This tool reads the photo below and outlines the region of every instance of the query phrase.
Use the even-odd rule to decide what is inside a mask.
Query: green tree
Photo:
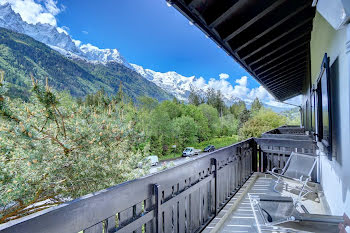
[[[198,127],[194,119],[188,116],[183,116],[173,120],[173,126],[174,134],[177,139],[180,148],[184,148],[187,145],[192,144],[198,142],[198,136],[197,138],[198,132]]]
[[[195,91],[193,87],[191,87],[190,92],[188,99],[190,105],[191,104],[197,106],[198,106],[204,102],[203,98],[199,95],[197,91]]]
[[[228,114],[220,118],[221,126],[221,130],[220,135],[223,136],[231,136],[236,135],[238,134],[239,120],[232,114]]]
[[[33,78],[33,94],[29,102],[24,102],[19,99],[11,99],[5,95],[9,87],[0,77],[0,155],[0,206],[5,207],[0,214],[0,223],[38,211],[63,202],[68,199],[74,198],[112,186],[140,175],[134,168],[143,155],[137,144],[144,140],[143,135],[134,127],[135,123],[131,120],[125,121],[118,115],[117,106],[106,108],[102,106],[86,106],[78,105],[68,93],[55,93],[47,84],[44,88]],[[33,208],[28,208],[32,203],[43,203]]]
[[[239,133],[243,138],[256,137],[260,137],[262,133],[263,133],[274,128],[276,128],[282,125],[285,125],[287,120],[284,116],[278,114],[269,109],[261,108],[253,117],[246,122],[244,124]]]
[[[237,100],[239,101],[235,101],[230,107],[230,113],[234,115],[234,117],[238,119],[240,114],[245,110],[247,110],[245,102],[239,99]]]
[[[217,110],[213,107],[207,104],[202,104],[199,106],[200,112],[201,110],[205,118],[207,118],[208,126],[210,134],[210,136],[214,136],[218,134],[220,125],[218,124],[220,123],[219,119],[219,115]]]
[[[263,105],[260,100],[256,97],[253,102],[251,107],[251,111],[253,115],[254,114],[258,112],[259,112],[260,109],[263,108]]]

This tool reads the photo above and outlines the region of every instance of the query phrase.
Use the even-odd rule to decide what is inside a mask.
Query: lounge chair
[[[277,168],[273,168],[272,171],[266,171],[273,176],[277,178],[276,183],[273,189],[278,192],[276,188],[278,184],[285,183],[283,180],[285,178],[296,182],[301,185],[294,187],[299,191],[298,200],[299,200],[306,195],[311,192],[315,192],[314,188],[308,185],[311,180],[311,175],[317,162],[317,157],[313,155],[304,154],[292,152],[283,169]],[[280,170],[280,173],[275,172]]]
[[[338,216],[314,214],[310,214],[302,210],[304,213],[299,212],[295,206],[292,197],[264,196],[266,195],[255,196],[249,195],[250,202],[253,210],[257,225],[258,232],[318,232],[325,232],[330,233],[334,232],[338,233],[339,231],[338,225],[344,223],[344,219],[343,216]]]

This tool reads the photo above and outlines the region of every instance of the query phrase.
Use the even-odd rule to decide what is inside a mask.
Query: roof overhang
[[[310,78],[310,43],[313,19],[315,15],[315,9],[312,5],[312,0],[166,0],[171,4],[197,26],[209,37],[213,40],[242,66],[262,85],[278,100],[282,101],[290,98],[302,93],[303,87],[306,80]]]

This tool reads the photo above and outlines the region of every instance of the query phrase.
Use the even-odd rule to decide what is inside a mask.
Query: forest
[[[11,98],[9,92],[11,86],[4,78],[4,72],[0,72],[0,223],[9,221],[107,187],[147,174],[149,168],[137,169],[137,163],[150,154],[156,155],[163,159],[179,156],[184,147],[193,146],[200,149],[209,144],[213,144],[217,147],[227,146],[245,138],[256,137],[268,130],[286,124],[298,124],[298,119],[293,119],[264,107],[259,99],[255,99],[249,110],[243,100],[239,100],[229,107],[225,105],[220,91],[210,89],[202,96],[192,90],[187,104],[174,99],[160,102],[147,96],[139,97],[136,101],[126,95],[120,83],[118,93],[113,96],[107,95],[103,90],[87,95],[84,99],[72,97],[68,92],[57,92],[49,86],[48,80],[44,83],[39,82],[32,76],[31,94],[26,102],[19,98]]]

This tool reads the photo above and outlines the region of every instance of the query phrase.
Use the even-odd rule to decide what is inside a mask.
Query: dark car
[[[207,146],[204,150],[204,152],[211,152],[215,150],[215,147],[212,145]]]

